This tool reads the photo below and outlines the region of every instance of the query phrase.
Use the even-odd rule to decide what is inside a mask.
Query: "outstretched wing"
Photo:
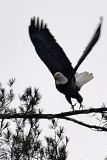
[[[101,29],[102,23],[102,18],[101,16],[100,22],[97,29],[96,29],[95,33],[90,42],[83,53],[79,60],[77,64],[73,70],[71,75],[70,78],[72,78],[75,74],[77,70],[88,54],[89,54],[91,50],[98,40],[100,36]]]
[[[40,22],[38,17],[35,21],[35,18],[33,18],[32,20],[31,18],[31,23],[29,27],[29,32],[31,40],[35,48],[38,55],[48,68],[52,74],[53,75],[57,72],[61,72],[63,74],[67,77],[69,77],[72,72],[73,69],[69,60],[63,50],[56,41],[49,31],[46,24],[43,23],[43,20],[41,21]]]

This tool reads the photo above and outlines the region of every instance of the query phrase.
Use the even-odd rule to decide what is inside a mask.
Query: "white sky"
[[[70,106],[65,99],[63,95],[58,92],[55,87],[53,78],[48,70],[42,62],[37,55],[31,42],[29,38],[28,30],[28,26],[30,22],[31,17],[38,16],[46,22],[51,32],[55,37],[57,41],[62,47],[74,66],[81,55],[87,44],[90,40],[99,22],[99,17],[103,16],[104,19],[102,29],[102,33],[100,39],[84,62],[79,69],[78,72],[88,71],[93,73],[95,78],[90,83],[85,85],[81,91],[81,95],[83,96],[84,100],[83,104],[86,108],[93,107],[100,107],[104,101],[107,105],[107,95],[106,91],[107,87],[107,65],[106,61],[107,57],[107,1],[105,0],[65,0],[43,0],[17,0],[10,0],[8,1],[4,0],[0,2],[0,56],[1,54],[0,63],[0,70],[1,76],[0,80],[4,85],[10,78],[15,77],[16,79],[15,87],[16,94],[23,93],[24,89],[30,86],[39,88],[42,98],[40,106],[44,109],[44,113],[58,113],[70,110]],[[65,133],[70,139],[68,146],[68,150],[69,154],[68,160],[88,160],[92,159],[97,160],[103,160],[106,155],[107,157],[107,150],[106,146],[107,142],[107,134],[105,133],[95,132],[91,130],[69,122],[61,121],[65,128]],[[95,122],[94,118],[90,118],[89,116],[77,116],[79,120],[83,120],[85,122],[89,122],[93,123]],[[44,124],[47,130],[48,125],[47,121],[44,121]]]

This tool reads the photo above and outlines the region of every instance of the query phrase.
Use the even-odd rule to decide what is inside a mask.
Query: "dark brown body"
[[[72,98],[78,99],[76,100],[81,104],[83,100],[83,99],[79,93],[77,92],[81,89],[76,85],[74,77],[73,79],[69,81],[65,84],[61,84],[57,85],[56,83],[56,89],[57,87],[58,91],[64,94],[67,100],[70,104],[72,104],[71,99]]]

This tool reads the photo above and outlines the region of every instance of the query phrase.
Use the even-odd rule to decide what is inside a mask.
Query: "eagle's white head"
[[[56,84],[56,85],[65,84],[69,81],[68,80],[62,73],[58,72],[57,71],[54,75],[54,77],[56,81],[55,80]]]

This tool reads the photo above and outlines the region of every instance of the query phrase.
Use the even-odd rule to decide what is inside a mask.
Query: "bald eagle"
[[[99,39],[102,22],[102,17],[99,24],[90,42],[87,46],[85,50],[80,58],[77,63],[75,67],[73,68],[71,63],[67,57],[63,50],[54,38],[54,37],[50,32],[47,26],[47,24],[44,24],[43,20],[40,21],[39,18],[35,19],[36,18],[32,18],[31,21],[31,23],[29,27],[29,34],[32,42],[38,55],[48,68],[52,74],[55,80],[55,84],[58,91],[64,94],[67,100],[71,105],[73,110],[75,105],[72,104],[71,98],[75,98],[79,103],[81,108],[82,107],[83,107],[82,103],[83,99],[81,95],[79,93],[80,90],[83,85],[93,79],[93,75],[92,73],[84,72],[79,74],[78,72],[77,74],[77,70],[83,61],[89,53],[95,44],[98,40]]]

